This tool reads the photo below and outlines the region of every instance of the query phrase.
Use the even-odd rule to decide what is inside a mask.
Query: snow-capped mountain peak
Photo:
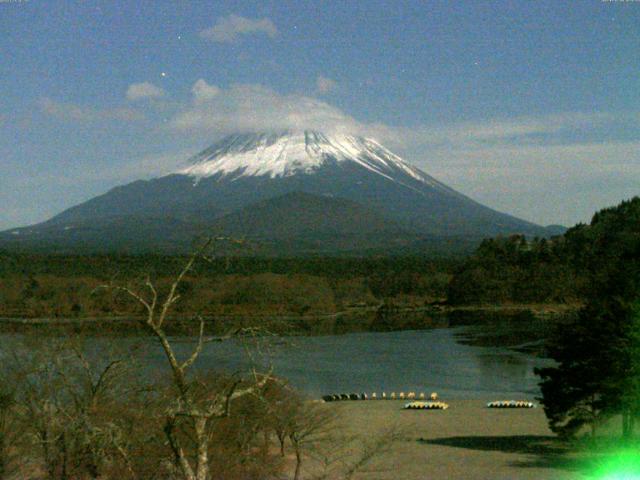
[[[239,134],[228,136],[192,158],[188,167],[182,169],[176,173],[193,177],[196,182],[203,178],[218,175],[222,178],[234,179],[250,176],[286,177],[302,173],[311,174],[326,165],[353,162],[392,181],[397,181],[398,172],[407,175],[418,181],[434,186],[445,187],[416,168],[408,164],[373,139],[343,134],[328,135],[315,131],[298,132]]]
[[[403,160],[372,139],[347,135],[328,135],[313,131],[231,135],[192,158],[186,168],[165,176],[123,185],[66,210],[41,224],[0,234],[0,245],[32,246],[38,250],[43,243],[65,252],[129,250],[149,251],[149,246],[164,252],[189,251],[195,239],[209,234],[252,239],[268,254],[308,254],[312,252],[392,252],[422,251],[434,242],[450,248],[450,238],[466,239],[514,233],[546,235],[545,229],[483,206],[448,187]]]

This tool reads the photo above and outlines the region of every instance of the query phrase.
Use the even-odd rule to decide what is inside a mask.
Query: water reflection
[[[415,315],[409,318],[403,317],[403,325],[418,324],[423,330],[388,331],[397,326],[392,315],[384,314],[373,319],[379,331],[317,336],[301,336],[269,340],[260,351],[269,355],[256,358],[263,363],[272,362],[278,375],[289,380],[291,384],[311,395],[346,392],[436,391],[443,397],[474,398],[514,397],[532,399],[538,394],[537,379],[533,373],[533,367],[548,365],[549,361],[522,347],[541,343],[548,331],[549,321],[525,315],[507,317],[467,315]],[[240,341],[208,343],[196,366],[203,371],[220,370],[230,373],[246,371],[249,361]],[[153,338],[142,336],[93,336],[85,340],[96,353],[116,344],[126,349],[142,343],[144,347],[144,363],[151,372],[165,367],[162,350]],[[187,357],[193,345],[192,337],[174,337],[178,354]],[[5,350],[17,341],[14,333],[0,334],[0,348]],[[341,327],[339,322],[333,320],[331,331]]]

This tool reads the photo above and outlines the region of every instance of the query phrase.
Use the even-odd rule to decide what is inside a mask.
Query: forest
[[[179,315],[198,313],[205,315],[315,315],[330,314],[354,308],[376,308],[384,304],[420,307],[442,300],[456,260],[433,260],[418,257],[384,258],[277,258],[225,257],[199,263],[180,286],[183,298],[175,313]],[[138,306],[117,295],[95,289],[100,285],[116,282],[135,283],[149,276],[160,285],[166,284],[174,271],[185,261],[185,257],[145,256],[48,256],[4,253],[0,258],[0,316],[19,318],[74,318],[134,315],[140,313]]]

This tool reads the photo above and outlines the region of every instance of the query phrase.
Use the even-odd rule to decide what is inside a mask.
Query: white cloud
[[[242,131],[247,131],[315,129],[331,132],[340,131],[362,133],[362,127],[358,122],[338,109],[320,100],[297,94],[282,95],[268,88],[258,85],[236,85],[226,89],[219,89],[216,95],[211,95],[205,100],[201,94],[201,89],[194,89],[194,102],[180,111],[169,123],[170,127],[180,132],[214,134],[218,135]]]
[[[63,120],[70,121],[89,122],[109,120],[117,120],[132,121],[144,119],[144,115],[137,111],[129,108],[98,109],[93,107],[83,106],[69,103],[58,102],[46,97],[39,100],[39,106],[44,113],[50,116]]]
[[[325,94],[331,91],[336,87],[336,82],[329,78],[322,76],[318,76],[316,80],[316,87],[319,94]]]
[[[204,39],[216,42],[227,43],[236,41],[240,35],[261,34],[265,34],[271,38],[277,37],[278,31],[274,23],[269,18],[257,19],[251,19],[232,14],[227,17],[223,17],[218,19],[215,25],[200,32],[200,37]]]
[[[199,79],[194,84],[191,91],[194,97],[194,101],[197,103],[207,102],[213,99],[220,94],[221,90],[218,86],[208,84],[204,79]]]
[[[548,141],[550,137],[568,133],[585,132],[614,121],[614,116],[606,113],[587,113],[573,112],[541,116],[517,117],[512,119],[457,123],[446,125],[420,125],[409,127],[360,122],[336,107],[320,99],[300,94],[282,94],[262,85],[239,84],[224,90],[201,79],[192,86],[193,102],[182,107],[169,122],[170,127],[181,132],[193,133],[222,134],[239,131],[292,130],[310,129],[348,133],[373,137],[395,148],[433,148],[437,147],[462,148],[477,148],[498,144],[527,144]],[[326,91],[333,84],[331,79],[318,77],[318,88]]]
[[[128,100],[134,101],[143,99],[156,98],[164,96],[165,94],[164,90],[149,82],[144,82],[131,84],[128,88],[126,92],[126,96]]]

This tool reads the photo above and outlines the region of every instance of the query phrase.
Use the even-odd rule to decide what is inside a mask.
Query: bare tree
[[[3,358],[3,379],[5,384],[14,385],[10,434],[22,440],[12,445],[13,450],[19,449],[20,466],[42,471],[45,477],[51,480],[104,477],[114,472],[114,465],[127,466],[118,477],[125,479],[139,478],[128,460],[132,457],[132,445],[126,439],[127,420],[134,414],[138,399],[137,393],[132,386],[131,365],[126,355],[118,357],[112,352],[104,357],[89,358],[81,341],[76,337],[61,342],[54,339],[38,340],[31,339],[25,346],[13,346],[11,354]],[[33,471],[29,471],[26,476],[33,477]]]
[[[58,374],[53,356],[58,354],[58,348],[52,345],[41,349],[31,350],[27,348],[13,351],[11,356],[3,361],[6,371],[12,372],[11,381],[19,387],[16,391],[16,401],[21,407],[21,427],[33,450],[29,452],[31,457],[39,457],[42,462],[46,478],[50,480],[67,478],[67,438],[64,431],[65,423],[61,414],[61,407],[64,403],[61,399],[63,384]]]
[[[16,440],[15,411],[16,407],[15,388],[11,383],[6,381],[3,377],[0,381],[0,480],[3,480],[9,477],[13,471],[13,462],[14,458],[13,445]]]
[[[268,425],[277,436],[281,458],[285,458],[287,444],[291,449],[294,459],[291,475],[293,480],[300,480],[303,476],[317,480],[329,478],[352,478],[357,474],[370,467],[374,461],[389,451],[402,434],[402,429],[394,426],[364,440],[340,432],[340,417],[333,406],[307,399],[282,383],[270,385],[264,400],[267,404]]]
[[[393,446],[403,435],[402,429],[396,426],[391,427],[362,443],[359,453],[347,463],[343,473],[343,478],[349,480],[369,466],[375,459],[380,457],[391,450]]]
[[[318,444],[327,440],[330,433],[334,427],[333,423],[335,416],[333,412],[325,408],[324,405],[306,402],[307,403],[299,403],[300,407],[293,411],[290,420],[288,430],[288,436],[294,451],[296,459],[293,480],[299,480],[302,470],[303,459],[307,451],[312,452],[318,448]]]
[[[140,323],[159,341],[171,373],[175,396],[166,410],[164,429],[179,475],[186,480],[208,480],[210,476],[210,431],[213,420],[229,416],[233,402],[241,397],[258,394],[271,377],[271,369],[265,374],[259,374],[254,366],[250,381],[233,380],[220,389],[208,389],[189,374],[202,351],[205,343],[205,323],[202,317],[196,316],[199,328],[196,344],[188,356],[183,359],[179,358],[166,332],[166,325],[172,308],[180,298],[178,291],[181,284],[192,269],[197,260],[206,258],[206,253],[214,240],[210,239],[190,257],[169,288],[168,294],[162,295],[148,276],[142,288],[137,289],[127,286],[104,286],[124,293],[139,303],[147,313]],[[224,337],[229,338],[234,334],[243,333],[236,331]],[[190,431],[185,435],[185,427]]]
[[[316,442],[309,451],[310,457],[315,463],[315,473],[309,477],[315,480],[324,480],[334,478],[351,479],[362,473],[364,477],[376,460],[388,453],[403,435],[403,429],[398,426],[394,425],[364,439],[357,436],[346,435],[339,432],[337,428],[333,428],[321,442]],[[377,471],[384,471],[387,469],[377,469]]]

